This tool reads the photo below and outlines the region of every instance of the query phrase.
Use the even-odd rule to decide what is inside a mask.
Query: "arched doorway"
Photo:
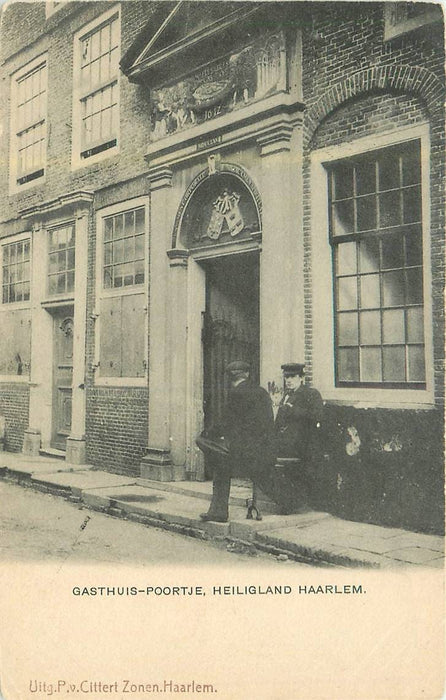
[[[260,261],[261,213],[260,198],[254,184],[244,170],[231,164],[221,164],[219,170],[201,172],[185,193],[174,233],[175,250],[184,249],[188,252],[188,296],[193,307],[190,313],[196,319],[200,312],[200,342],[189,339],[196,362],[200,354],[199,370],[194,379],[201,387],[195,387],[195,396],[190,397],[190,405],[201,403],[200,416],[191,427],[191,435],[201,427],[218,429],[221,424],[227,389],[224,370],[229,361],[240,359],[249,361],[254,379],[259,380],[260,342]],[[196,470],[198,478],[210,477],[210,469],[204,465],[204,469]],[[196,320],[187,326],[190,331],[198,326]]]

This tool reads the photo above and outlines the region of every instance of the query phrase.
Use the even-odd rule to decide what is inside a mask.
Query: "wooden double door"
[[[51,447],[65,451],[66,447],[66,438],[71,433],[72,410],[73,349],[73,307],[65,307],[52,312],[53,322],[53,380],[52,403],[52,430]]]

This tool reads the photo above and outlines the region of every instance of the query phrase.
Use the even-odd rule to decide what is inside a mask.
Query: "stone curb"
[[[226,541],[229,547],[240,548],[244,551],[259,551],[298,562],[323,567],[368,567],[379,568],[379,564],[321,549],[314,549],[268,536],[267,532],[256,532],[252,538],[246,539],[231,534],[231,524],[207,523],[205,529],[197,527],[184,516],[151,512],[146,515],[132,511],[132,505],[126,503],[124,509],[115,499],[105,496],[86,499],[84,494],[74,494],[70,486],[57,486],[32,480],[32,475],[5,467],[0,470],[0,478],[37,491],[62,497],[73,503],[81,504],[84,508],[115,517],[139,523],[149,527],[154,527],[202,540]],[[240,523],[232,523],[236,526],[235,531],[240,527]]]

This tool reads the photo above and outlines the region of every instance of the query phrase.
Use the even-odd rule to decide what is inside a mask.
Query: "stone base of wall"
[[[323,510],[347,519],[440,534],[444,533],[444,488],[443,418],[441,410],[409,411],[405,410],[365,409],[327,405],[321,429],[312,451],[312,463],[307,465],[310,504],[314,509]]]
[[[28,426],[29,406],[29,387],[25,384],[2,384],[0,387],[0,415],[4,416],[5,420],[5,428],[4,449],[13,452],[20,452],[23,446],[24,432]]]

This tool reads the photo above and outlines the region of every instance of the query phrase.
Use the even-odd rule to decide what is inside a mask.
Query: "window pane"
[[[404,273],[401,271],[396,271],[392,272],[382,274],[383,284],[383,302],[384,306],[398,306],[404,304]]]
[[[123,233],[123,216],[121,215],[117,215],[119,216],[114,217],[114,239],[122,237]]]
[[[113,219],[111,216],[110,218],[106,218],[104,221],[104,240],[107,241],[111,240],[113,235]]]
[[[107,265],[111,264],[113,259],[112,256],[112,243],[106,243],[104,246],[104,264]]]
[[[398,234],[389,234],[382,237],[382,269],[400,268],[403,267],[403,252],[402,237]]]
[[[338,278],[338,309],[352,309],[357,308],[357,277]]]
[[[356,243],[352,242],[339,244],[337,247],[337,273],[346,275],[349,274],[356,274],[357,270],[356,253]]]
[[[356,165],[356,192],[358,195],[371,193],[376,191],[376,166],[374,161],[370,162],[366,162]]]
[[[336,171],[333,175],[334,185],[333,199],[344,199],[353,196],[353,166],[345,164],[337,166]]]
[[[381,155],[378,160],[378,168],[379,190],[381,191],[388,190],[399,187],[400,183],[399,164],[399,158],[391,149],[388,152]]]
[[[133,263],[128,263],[121,266],[124,282],[124,286],[128,286],[133,285],[134,281],[134,267]]]
[[[407,309],[406,313],[407,323],[407,341],[412,343],[423,342],[424,338],[424,319],[423,308],[419,307]]]
[[[51,274],[57,271],[58,269],[58,253],[51,253],[49,256],[49,273]]]
[[[65,292],[66,288],[66,283],[65,274],[63,273],[56,276],[57,282],[57,293],[61,293]]]
[[[67,254],[67,269],[72,271],[75,267],[75,252],[74,248],[72,249],[68,249]]]
[[[407,304],[415,304],[422,303],[423,299],[422,274],[421,268],[411,268],[406,271],[407,279]]]
[[[56,294],[57,292],[57,276],[50,276],[48,282],[48,291],[50,295]]]
[[[133,237],[124,239],[124,262],[126,262],[133,261],[135,256],[134,255],[134,238]]]
[[[134,231],[134,213],[135,212],[131,211],[125,213],[124,222],[124,235],[127,236],[133,235]]]
[[[124,242],[121,238],[121,240],[115,241],[113,245],[114,257],[114,262],[118,263],[123,262],[124,254]]]
[[[113,271],[111,267],[104,269],[104,288],[111,288],[113,285]]]
[[[421,192],[420,187],[413,187],[403,192],[403,219],[404,223],[421,222]]]
[[[114,287],[121,287],[123,286],[123,282],[122,265],[116,265],[114,268]]]
[[[407,266],[418,265],[422,265],[422,241],[421,234],[417,232],[405,235],[405,242],[406,264]]]
[[[380,293],[379,274],[374,275],[366,275],[360,277],[361,302],[360,303],[361,308],[376,308],[380,307]]]
[[[379,270],[379,240],[374,236],[365,237],[360,243],[359,248],[359,264],[361,272],[371,272]]]
[[[384,346],[383,349],[383,377],[384,381],[393,382],[400,382],[405,381],[405,347],[403,346],[390,347]]]
[[[424,346],[408,346],[408,381],[425,381],[425,367]]]
[[[333,220],[333,233],[335,236],[353,232],[354,228],[353,200],[349,200],[335,203],[332,208]]]
[[[135,262],[135,284],[140,284],[144,282],[144,260],[140,260]]]
[[[357,230],[360,231],[375,229],[377,225],[376,206],[376,196],[365,196],[357,199]]]
[[[361,345],[376,345],[381,343],[381,326],[380,311],[373,311],[371,312],[364,312],[360,314],[360,339]]]
[[[338,341],[340,345],[356,345],[358,342],[358,321],[356,313],[338,313]]]
[[[380,218],[380,226],[383,228],[401,224],[401,214],[400,191],[396,189],[396,191],[387,192],[379,196]]]
[[[135,237],[135,259],[145,258],[144,257],[144,234]]]
[[[343,348],[338,350],[338,381],[359,381],[359,373],[358,348]]]
[[[416,184],[421,182],[420,146],[419,142],[415,142],[411,150],[403,154],[402,159],[403,182],[402,183],[404,186],[409,185]]]
[[[135,215],[135,233],[144,232],[145,226],[145,212],[144,208],[141,208],[136,210]]]
[[[74,271],[72,271],[67,273],[66,280],[66,291],[71,293],[74,289],[74,283],[75,275]]]
[[[365,347],[361,349],[361,381],[368,382],[382,382],[381,363],[381,348],[375,348]]]
[[[405,342],[405,334],[404,311],[403,309],[396,309],[394,310],[387,310],[383,311],[383,343],[392,343],[392,344]]]

